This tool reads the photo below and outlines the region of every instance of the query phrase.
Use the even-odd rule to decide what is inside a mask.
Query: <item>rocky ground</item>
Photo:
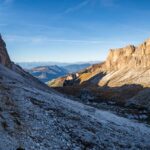
[[[150,149],[150,127],[142,123],[138,123],[115,115],[109,112],[104,111],[93,108],[71,100],[61,96],[62,95],[57,94],[52,91],[48,92],[47,89],[45,91],[35,87],[29,84],[25,78],[18,74],[0,65],[0,101],[1,99],[0,108],[0,138],[1,136],[0,145],[0,150],[15,150],[18,148],[29,150],[35,150],[62,149],[79,149],[77,150],[84,149],[141,149]]]

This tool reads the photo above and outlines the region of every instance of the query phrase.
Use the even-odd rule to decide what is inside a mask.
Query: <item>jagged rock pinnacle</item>
[[[7,52],[6,45],[3,39],[2,38],[1,33],[0,35],[0,63],[4,65],[5,65],[5,66],[10,68],[11,66],[11,61],[9,56]]]

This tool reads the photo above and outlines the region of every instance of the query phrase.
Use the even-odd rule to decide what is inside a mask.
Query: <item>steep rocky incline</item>
[[[10,150],[20,148],[28,150],[45,150],[49,149],[51,150],[55,149],[59,150],[72,149],[93,149],[97,150],[102,149],[148,149],[150,148],[150,127],[143,124],[134,122],[124,118],[118,117],[108,112],[98,110],[70,100],[52,92],[48,92],[40,90],[33,86],[27,84],[26,80],[20,75],[0,65],[0,124],[0,150],[6,150],[4,149]]]
[[[102,111],[96,109],[82,104],[77,102],[72,101],[56,93],[44,86],[44,85],[34,78],[32,78],[16,66],[17,69],[11,69],[6,67],[7,65],[0,64],[0,138],[0,150],[17,150],[21,149],[30,150],[51,150],[58,149],[56,150],[76,149],[80,150],[85,149],[91,149],[95,150],[104,149],[143,149],[148,150],[150,147],[150,127],[144,124],[131,121],[127,119],[120,117],[108,112]]]
[[[26,78],[26,82],[32,86],[35,86],[41,89],[45,89],[44,90],[46,89],[49,90],[49,88],[44,84],[43,84],[35,78],[29,74],[29,73],[25,71],[19,66],[15,64],[11,61],[7,51],[6,44],[2,38],[0,34],[0,64],[4,65],[4,66],[9,68],[15,72],[19,73],[20,74],[24,77],[25,80]]]

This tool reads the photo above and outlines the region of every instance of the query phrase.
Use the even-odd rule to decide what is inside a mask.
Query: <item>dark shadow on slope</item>
[[[81,79],[76,76],[76,74],[72,74],[70,75],[72,79],[70,80],[68,80],[66,79],[63,84],[63,87],[72,86],[87,86],[96,85],[98,82],[100,80],[107,74],[102,72],[98,74],[97,74],[94,76],[90,78],[88,78],[88,82],[85,78],[85,81],[81,83]],[[85,74],[87,73],[85,72],[84,72]]]
[[[72,98],[73,99],[89,105],[91,105],[97,108],[112,111],[122,116],[122,115],[126,117],[130,116],[131,118],[139,120],[144,120],[148,121],[149,124],[150,122],[150,88],[144,88],[143,86],[135,84],[130,84],[132,85],[124,85],[120,87],[113,87],[103,86],[105,87],[90,86],[86,87],[82,85],[70,86],[63,87],[59,88],[54,88],[58,91],[68,96],[71,96]]]
[[[97,102],[112,101],[113,101],[119,104],[119,103],[123,105],[124,104],[126,100],[128,100],[133,97],[137,95],[140,91],[147,89],[149,88],[144,88],[143,86],[134,84],[128,85],[124,85],[120,87],[110,87],[108,86],[100,87],[93,85],[89,86],[85,86],[85,84],[80,84],[82,85],[67,86],[63,87],[59,87],[55,88],[57,90],[62,93],[69,95],[76,96],[74,97],[79,97],[81,92],[82,91],[86,89],[87,90],[94,95],[94,97],[93,101]]]
[[[89,79],[88,78],[88,82],[86,81],[83,82],[82,85],[92,85],[90,84],[94,85],[98,85],[96,84],[107,74],[105,73],[101,72],[97,74],[96,75]]]

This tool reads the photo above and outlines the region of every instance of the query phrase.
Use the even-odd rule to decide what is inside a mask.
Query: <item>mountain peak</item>
[[[146,40],[146,44],[149,45],[150,45],[150,38],[149,38]]]
[[[0,35],[0,63],[4,65],[5,66],[10,68],[11,66],[11,61],[6,48],[6,45],[3,39],[2,38],[1,33]]]
[[[109,70],[118,70],[122,68],[128,67],[133,68],[138,68],[149,67],[150,65],[150,60],[149,62],[150,54],[150,39],[147,40],[138,46],[130,45],[127,46],[122,48],[116,49],[111,49],[107,58],[106,63],[106,68]]]

